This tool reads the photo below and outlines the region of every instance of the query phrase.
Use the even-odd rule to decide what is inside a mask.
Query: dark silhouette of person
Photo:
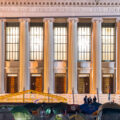
[[[94,96],[93,101],[93,103],[96,103],[97,98],[95,97],[97,96]]]
[[[84,98],[84,104],[88,104],[88,99],[86,95]]]
[[[91,104],[92,102],[92,98],[90,96],[88,99],[88,104]]]

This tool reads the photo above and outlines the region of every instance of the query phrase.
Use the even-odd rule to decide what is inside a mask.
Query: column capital
[[[43,22],[54,22],[54,18],[45,18],[44,17]]]
[[[30,22],[30,18],[20,18],[19,21],[22,22]]]
[[[92,22],[101,22],[102,24],[103,21],[103,19],[101,18],[94,17],[96,18],[92,18]]]
[[[116,19],[116,23],[120,22],[120,17],[119,17],[117,18]]]
[[[67,21],[70,22],[78,22],[80,20],[77,18],[68,18]]]
[[[6,22],[6,19],[2,19],[1,17],[0,22]]]

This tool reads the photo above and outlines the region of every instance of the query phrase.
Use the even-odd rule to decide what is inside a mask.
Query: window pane
[[[102,54],[102,60],[105,61],[113,61],[114,60],[115,52],[115,48],[114,50],[115,46],[115,25],[113,24],[104,23],[102,26],[102,52],[103,56]]]
[[[91,25],[89,24],[79,24],[78,29],[78,52],[79,52],[78,56],[78,60],[82,61],[86,60],[84,61],[89,61],[90,60],[91,50],[91,44],[90,46],[91,42]]]
[[[30,30],[30,60],[43,60],[43,25],[38,23],[31,23]]]
[[[6,26],[6,60],[19,60],[19,24],[17,23],[7,23]]]
[[[54,30],[54,60],[67,60],[67,29],[66,25],[55,25]]]

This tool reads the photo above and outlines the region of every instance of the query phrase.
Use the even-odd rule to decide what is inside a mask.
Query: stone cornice
[[[57,7],[55,6],[60,7],[66,7],[64,6],[68,7],[73,6],[71,7],[86,6],[97,6],[95,5],[100,6],[120,6],[120,0],[0,0],[0,6],[24,6],[28,7],[35,6],[33,7],[38,6],[47,7],[45,6],[50,7]]]
[[[0,0],[0,17],[3,18],[7,18],[12,17],[10,18],[17,17],[23,17],[21,18],[28,17],[26,18],[33,17],[71,17],[101,17],[99,16],[106,17],[120,17],[120,0],[99,0],[99,2],[94,2],[97,0]]]

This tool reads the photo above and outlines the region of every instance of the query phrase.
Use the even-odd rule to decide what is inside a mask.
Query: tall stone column
[[[117,40],[116,38],[117,42],[116,40],[117,43],[116,46],[117,44],[116,49],[116,93],[119,94],[120,94],[120,18],[118,18],[116,19],[117,25],[116,30],[116,34]]]
[[[54,47],[53,42],[54,44],[53,37],[53,23],[54,19],[52,18],[45,18],[44,21],[44,93],[48,93],[48,92],[50,93],[54,93],[54,72],[53,67],[54,69],[53,65],[54,67]]]
[[[68,92],[70,95],[73,91],[75,94],[78,93],[77,90],[77,27],[78,19],[76,18],[69,18],[68,20],[69,24],[68,37],[68,41],[69,39],[68,44]]]
[[[90,82],[91,84],[90,89],[90,93],[94,94],[97,93],[97,89],[98,89],[98,92],[101,93],[102,93],[102,68],[101,70],[102,66],[101,61],[102,61],[101,54],[101,27],[102,19],[100,18],[93,18],[92,20],[93,24],[92,39],[92,53],[91,58],[92,56],[91,60],[92,64],[91,62],[92,66],[92,73],[91,71],[92,76]]]
[[[4,70],[5,66],[5,19],[0,19],[0,93],[5,93],[5,83],[4,85],[5,81],[4,83],[5,77],[5,68]]]
[[[30,71],[29,66],[30,68],[29,57],[29,47],[30,49],[29,45],[30,47],[29,41],[30,43],[30,38],[29,40],[30,36],[29,25],[30,19],[20,19],[20,71],[19,86],[19,91],[28,90],[30,89]]]

